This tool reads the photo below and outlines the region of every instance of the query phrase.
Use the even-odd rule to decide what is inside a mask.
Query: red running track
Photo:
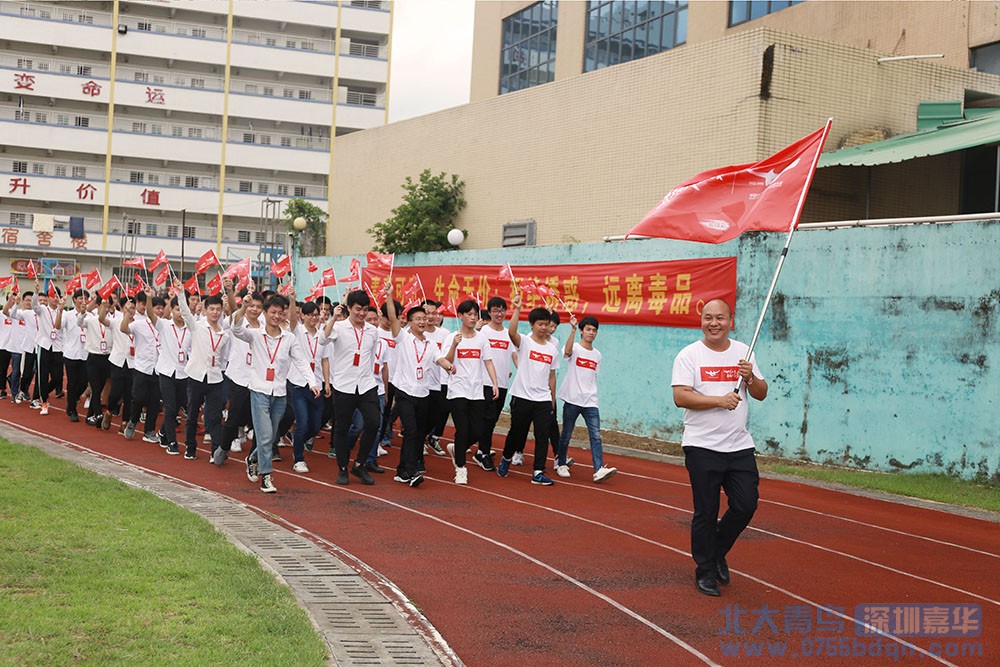
[[[375,486],[333,484],[335,465],[327,456],[328,440],[317,439],[317,451],[307,453],[310,474],[292,474],[290,449],[276,469],[277,495],[264,495],[246,479],[240,453],[219,469],[209,463],[203,446],[196,461],[166,455],[159,446],[143,442],[71,422],[56,407],[48,417],[5,400],[0,406],[0,422],[201,486],[273,515],[347,551],[396,584],[436,628],[467,665],[602,665],[799,664],[805,661],[844,665],[867,664],[1000,665],[1000,593],[994,573],[1000,563],[1000,533],[997,523],[790,482],[762,479],[759,512],[728,558],[734,579],[718,599],[696,593],[689,550],[690,493],[682,466],[608,455],[607,462],[622,471],[601,486],[590,482],[589,453],[577,449],[574,477],[547,488],[530,485],[530,465],[514,469],[507,480],[470,465],[469,487],[453,485],[451,460],[427,454],[428,480],[416,490],[392,481],[390,474],[376,476]],[[394,447],[382,465],[394,465],[399,449]]]

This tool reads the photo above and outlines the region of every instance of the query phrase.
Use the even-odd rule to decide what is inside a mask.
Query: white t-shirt
[[[583,407],[598,407],[597,377],[602,356],[597,349],[586,350],[580,343],[574,343],[572,354],[566,357],[568,367],[560,387],[557,393],[557,398],[576,406]]]
[[[425,331],[426,338],[435,342],[441,356],[446,355],[448,349],[444,347],[444,340],[449,337],[451,332],[444,328],[439,326],[433,331]],[[449,382],[449,375],[443,371],[443,369],[435,364],[431,367],[430,371],[432,378],[433,390],[437,390]]]
[[[499,388],[507,388],[509,384],[514,348],[510,340],[509,333],[505,326],[499,332],[487,325],[482,328],[480,333],[486,336],[490,344],[492,357],[496,372]],[[484,387],[489,381],[487,374],[484,378]]]
[[[452,375],[444,374],[449,376],[447,399],[463,398],[473,400],[484,400],[483,386],[493,386],[485,367],[485,362],[492,359],[491,348],[487,337],[480,332],[469,338],[463,336],[455,351],[454,364],[456,368],[456,373]],[[445,339],[442,352],[445,356],[450,351],[455,337],[460,332],[456,332],[451,334]]]
[[[391,369],[393,354],[395,347],[395,341],[390,330],[386,330],[378,328],[377,332],[380,339],[383,343],[380,361],[381,364],[387,366]]]
[[[740,342],[731,340],[729,348],[722,353],[709,349],[701,340],[689,345],[676,356],[673,367],[671,386],[691,386],[697,393],[707,396],[721,396],[735,389],[739,381],[738,361],[746,358],[748,346]],[[685,410],[682,446],[694,446],[721,452],[734,452],[754,447],[754,442],[746,427],[748,411],[748,397],[744,383],[740,390],[741,401],[735,410],[716,408],[701,410]],[[755,358],[751,357],[755,373],[760,378]]]
[[[510,394],[515,397],[537,402],[552,401],[552,395],[549,388],[549,372],[558,370],[561,356],[556,346],[551,341],[541,345],[535,342],[530,335],[521,335],[521,343],[517,350],[518,354],[518,369],[510,389]]]
[[[428,370],[437,366],[436,362],[442,355],[435,342],[425,337],[422,342],[407,330],[401,330],[396,342],[391,381],[398,390],[417,398],[428,396],[431,389],[440,388]]]
[[[108,356],[112,349],[114,338],[109,328],[102,325],[96,312],[87,312],[82,316],[83,324],[83,328],[86,334],[86,343],[85,348],[88,355],[101,355]]]
[[[8,349],[11,331],[14,325],[12,320],[8,317],[0,315],[0,349]]]

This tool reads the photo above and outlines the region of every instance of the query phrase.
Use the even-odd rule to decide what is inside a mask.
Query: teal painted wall
[[[1000,391],[1000,222],[970,223],[799,231],[795,236],[756,350],[761,372],[772,386],[767,401],[751,405],[750,424],[759,452],[887,471],[944,472],[962,477],[1000,479],[1000,449],[997,445]],[[448,264],[547,264],[642,261],[735,255],[738,259],[738,288],[735,338],[750,341],[785,235],[751,233],[719,246],[659,240],[416,254],[397,258],[397,266]],[[605,357],[599,388],[603,428],[679,441],[683,414],[673,405],[669,384],[673,358],[683,346],[701,337],[700,330],[602,325],[596,344]],[[350,257],[312,258],[320,268],[332,267],[345,276]],[[296,285],[299,294],[308,292],[307,277]],[[306,276],[304,261],[298,262],[296,276]],[[563,342],[569,330],[564,324],[556,334]]]

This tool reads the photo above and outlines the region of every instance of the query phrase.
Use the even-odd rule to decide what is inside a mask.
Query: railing
[[[139,168],[114,168],[111,173],[111,181],[118,183],[125,183],[139,185],[154,185],[209,190],[217,190],[218,177],[210,175],[160,171],[150,171]]]
[[[0,120],[8,120],[86,129],[106,129],[106,115],[100,114],[91,115],[85,112],[65,110],[61,111],[48,107],[20,107],[5,105],[0,105]]]
[[[307,150],[329,150],[329,130],[322,128],[302,127],[300,134],[296,135],[283,134],[271,131],[256,131],[252,128],[242,129],[229,129],[228,140],[230,144],[239,143],[286,148],[291,148]]]
[[[374,107],[378,105],[378,94],[376,93],[360,92],[348,90],[346,93],[346,103],[349,104]]]
[[[333,41],[329,39],[266,32],[234,29],[233,42],[254,45],[326,53],[333,53]]]
[[[92,10],[84,7],[64,5],[46,4],[35,2],[17,2],[1,1],[0,6],[0,14],[19,16],[26,18],[32,18],[106,27],[111,27],[112,14],[106,12]]]
[[[358,43],[348,40],[342,40],[349,42],[347,51],[348,55],[370,58],[377,59],[381,57],[381,47],[377,45]]]
[[[0,172],[30,176],[44,176],[90,180],[103,180],[104,168],[104,163],[77,164],[48,161],[30,157],[18,157],[7,154],[0,162]]]
[[[248,176],[242,177],[235,176],[226,178],[225,185],[226,192],[235,192],[248,194],[315,199],[326,199],[326,187],[318,184],[303,185],[277,181],[263,180]]]
[[[330,102],[332,98],[330,88],[325,88],[283,83],[271,81],[269,82],[233,77],[230,82],[230,93],[237,94],[256,95],[301,101],[305,100],[323,102]]]
[[[20,55],[4,51],[0,56],[0,67],[29,71],[47,72],[89,78],[109,79],[109,66],[101,62],[74,61],[44,57],[39,57],[39,54],[24,54]]]
[[[22,210],[0,208],[0,229],[5,228],[30,229],[33,223],[34,217],[32,213],[25,212]],[[100,218],[91,218],[85,217],[85,231],[89,234],[93,233],[102,234],[102,222]],[[68,215],[57,215],[55,217],[54,228],[58,230],[69,228]]]
[[[115,116],[114,130],[119,132],[198,140],[221,141],[221,130],[218,126],[198,124],[168,122],[162,119],[136,118],[121,116]]]
[[[222,27],[203,24],[163,20],[150,17],[120,15],[120,23],[123,23],[131,30],[192,38],[220,41],[226,41],[226,29]]]
[[[121,83],[133,83],[159,85],[167,85],[220,92],[224,90],[224,78],[198,73],[118,66],[116,80]]]

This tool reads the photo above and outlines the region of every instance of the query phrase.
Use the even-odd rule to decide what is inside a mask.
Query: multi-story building
[[[376,0],[254,2],[249,0],[58,2],[1,2],[0,10],[0,262],[23,274],[26,259],[45,255],[44,276],[57,278],[96,266],[116,267],[122,255],[168,253],[177,269],[183,252],[189,270],[193,259],[214,248],[223,262],[284,251],[288,237],[280,219],[286,201],[296,196],[329,211],[330,138],[386,123],[389,76],[390,4]]]

